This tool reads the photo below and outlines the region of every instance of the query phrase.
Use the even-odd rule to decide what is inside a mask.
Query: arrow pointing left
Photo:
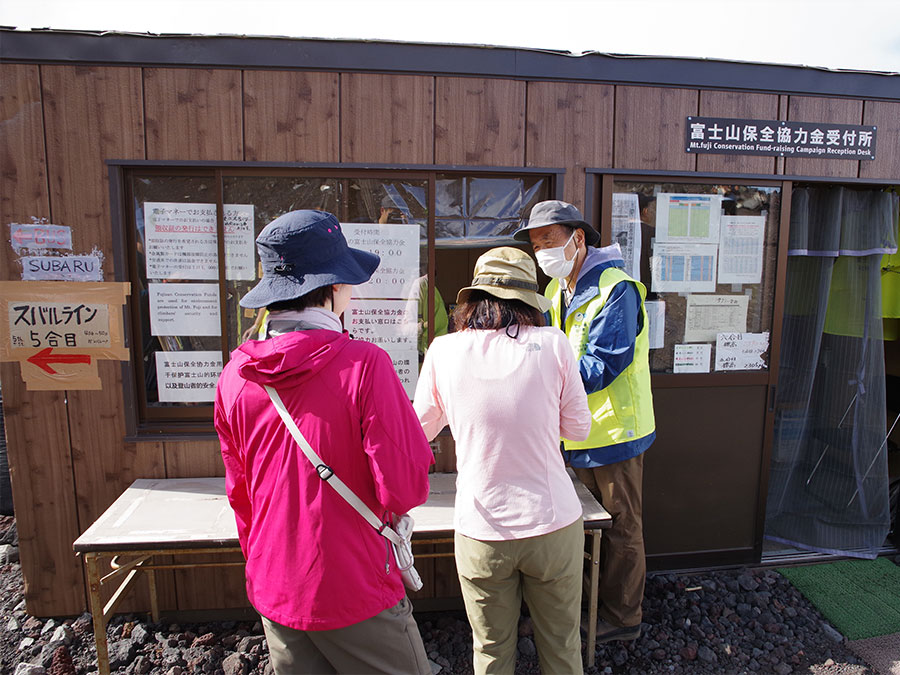
[[[89,355],[69,354],[52,354],[52,347],[48,347],[27,358],[27,361],[39,367],[49,374],[59,374],[48,364],[53,363],[78,363],[91,364],[91,358]]]

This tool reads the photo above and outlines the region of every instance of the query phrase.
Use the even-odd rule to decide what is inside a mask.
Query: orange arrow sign
[[[89,355],[67,354],[52,354],[52,348],[48,347],[29,357],[27,361],[39,367],[50,374],[58,374],[49,364],[52,363],[80,363],[91,364],[91,358]]]

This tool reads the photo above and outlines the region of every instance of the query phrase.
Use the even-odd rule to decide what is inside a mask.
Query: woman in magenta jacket
[[[349,302],[351,285],[367,282],[379,263],[378,256],[348,247],[335,216],[321,211],[292,211],[272,221],[258,236],[257,243],[264,277],[241,301],[242,307],[269,309],[265,340],[250,340],[235,350],[220,376],[215,403],[215,422],[226,470],[226,485],[245,559],[248,598],[262,616],[275,673],[326,672],[431,672],[391,547],[319,474],[291,437],[262,386],[276,389],[306,439],[328,466],[375,513],[387,520],[394,514],[403,514],[426,500],[432,453],[387,353],[372,343],[351,340],[338,319]]]

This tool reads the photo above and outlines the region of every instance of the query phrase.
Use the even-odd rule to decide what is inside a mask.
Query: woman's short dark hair
[[[333,285],[326,285],[313,290],[306,294],[294,299],[272,303],[266,307],[270,312],[275,311],[284,311],[288,310],[299,311],[312,307],[321,307],[325,305],[327,301],[333,302]]]
[[[502,299],[481,290],[472,290],[465,302],[458,305],[453,312],[454,329],[458,331],[468,328],[493,330],[506,328],[513,325],[526,326],[542,326],[546,325],[544,314],[537,309],[519,300]]]

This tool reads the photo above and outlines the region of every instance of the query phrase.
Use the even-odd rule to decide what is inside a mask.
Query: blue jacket
[[[622,282],[615,286],[604,306],[590,326],[587,351],[579,361],[579,369],[586,392],[590,394],[605,388],[630,365],[633,359],[636,338],[642,327],[641,297],[634,283]],[[562,302],[562,331],[565,324],[568,307],[581,307],[599,293],[599,276],[609,267],[625,267],[620,255],[616,253],[617,247],[587,248],[588,253],[576,282],[575,292],[570,303]],[[601,448],[585,450],[564,451],[566,461],[574,467],[592,467],[608,465],[626,460],[642,454],[657,437],[654,433],[639,439]]]

